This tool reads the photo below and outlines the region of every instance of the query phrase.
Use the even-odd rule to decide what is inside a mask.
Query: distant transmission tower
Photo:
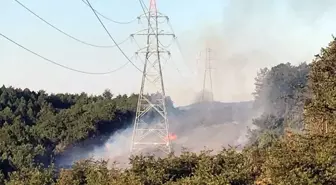
[[[212,67],[211,62],[213,59],[211,53],[213,52],[212,49],[208,48],[206,48],[205,53],[205,64],[203,81],[203,85],[202,92],[200,100],[200,102],[204,102],[206,101],[213,102],[214,100],[213,90],[212,75],[211,70],[212,72]],[[210,89],[207,88],[207,83],[210,83],[208,84]],[[201,54],[202,56],[202,51]],[[207,79],[208,77],[208,81]]]
[[[213,70],[211,63],[213,59],[212,56],[213,50],[207,47],[204,54],[202,50],[200,53],[201,58],[203,58],[202,55],[205,54],[204,59],[205,66],[204,71],[203,84],[202,89],[202,93],[200,98],[199,103],[205,103],[206,109],[201,109],[199,114],[200,118],[200,123],[203,124],[210,124],[206,122],[211,122],[212,112],[213,108],[213,104],[212,104],[214,100],[213,90],[212,75],[212,68]]]
[[[161,45],[160,38],[162,36],[171,36],[175,37],[175,35],[170,33],[166,33],[162,30],[159,29],[159,19],[168,19],[168,17],[161,14],[157,11],[156,2],[155,0],[150,0],[150,6],[147,13],[143,15],[148,23],[148,28],[133,35],[144,36],[146,37],[146,46],[135,52],[144,58],[144,65],[141,86],[138,100],[131,147],[131,154],[146,152],[153,152],[159,150],[163,151],[165,153],[171,153],[171,145],[169,135],[169,127],[166,106],[166,99],[164,83],[162,73],[161,59],[162,55],[170,55],[170,52]]]

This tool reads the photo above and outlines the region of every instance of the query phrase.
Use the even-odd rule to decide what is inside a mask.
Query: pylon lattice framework
[[[211,55],[212,51],[213,53],[212,49],[208,48],[206,48],[205,53],[205,64],[203,82],[202,93],[200,98],[200,102],[209,101],[211,102],[214,101],[213,88],[212,78],[212,74],[211,72],[213,68],[212,69],[211,61],[214,60]],[[210,87],[210,89],[207,89],[207,82],[209,83]],[[209,79],[209,81],[207,81],[207,76]],[[206,97],[208,95],[211,97]],[[202,51],[201,54],[202,56]]]
[[[212,56],[213,50],[209,48],[206,48],[205,51],[204,63],[205,65],[204,72],[202,89],[202,93],[199,99],[199,103],[209,102],[211,103],[206,105],[206,110],[202,109],[199,110],[202,111],[198,114],[201,116],[200,121],[201,124],[204,124],[209,121],[209,120],[212,116],[213,104],[212,104],[214,100],[213,90],[212,75],[212,69],[213,71],[212,64],[211,64],[214,59]],[[200,54],[201,59],[204,51],[201,51]],[[207,85],[211,87],[207,88]],[[208,77],[208,81],[207,79]]]
[[[159,21],[157,20],[163,18],[168,20],[168,17],[157,12],[156,4],[155,0],[150,0],[150,7],[148,13],[144,15],[148,23],[148,27],[145,31],[132,34],[132,36],[146,36],[146,46],[135,53],[144,57],[144,65],[141,86],[138,101],[131,146],[131,154],[135,154],[140,152],[144,152],[147,148],[147,152],[151,152],[154,150],[160,150],[166,153],[171,153],[171,144],[169,138],[169,127],[165,99],[166,99],[164,83],[162,75],[161,56],[164,55],[170,55],[170,52],[160,45],[160,36],[171,36],[175,37],[175,35],[171,33],[166,33],[162,30],[159,31]]]

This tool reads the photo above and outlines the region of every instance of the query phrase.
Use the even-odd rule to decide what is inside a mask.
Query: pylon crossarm
[[[156,13],[159,15],[154,16],[159,19],[160,18],[168,19],[166,18],[168,17],[163,14],[158,12]],[[147,20],[149,15],[150,17],[150,12],[148,11],[147,10],[146,14],[144,14],[138,17],[141,19],[142,18],[146,18]]]
[[[136,33],[132,35],[145,36],[171,36],[175,37],[175,34],[173,33]]]
[[[143,29],[129,35],[133,38],[135,37],[133,36],[141,32],[148,31],[148,28],[144,29]]]

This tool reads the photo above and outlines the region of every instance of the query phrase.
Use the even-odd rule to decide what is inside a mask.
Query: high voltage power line
[[[89,6],[90,8],[93,12],[100,23],[101,25],[104,29],[110,38],[123,55],[129,62],[130,63],[139,71],[142,73],[142,70],[135,65],[125,53],[120,47],[114,39],[108,30],[105,26],[103,22],[101,20],[96,12],[90,3],[89,0],[83,0],[82,0],[85,4],[85,1],[87,1],[86,2]]]
[[[105,72],[89,72],[80,70],[66,66],[62,64],[56,62],[41,55],[29,49],[18,43],[6,36],[1,33],[0,32],[0,36],[1,36],[7,40],[18,46],[27,51],[53,64],[69,70],[80,73],[94,75],[103,75],[112,73],[117,71],[125,67],[129,62],[124,63],[123,65],[113,70]]]
[[[69,34],[55,26],[47,21],[30,9],[18,0],[13,0],[16,2],[21,6],[45,23],[61,33],[74,40],[83,44],[88,45],[93,47],[104,48],[112,48],[117,46],[115,45],[120,45],[126,42],[130,37],[128,37],[120,42],[114,45],[98,45],[89,43],[85,41],[79,39]]]
[[[140,18],[138,17],[137,17],[129,21],[117,21],[110,18],[101,13],[95,9],[92,10],[102,17],[105,18],[105,19],[118,24],[128,24],[132,23]],[[91,7],[90,4],[84,1],[82,1],[83,3],[90,7]]]
[[[129,58],[125,53],[119,46],[121,43],[117,43],[107,29],[100,19],[95,10],[91,5],[89,1],[86,1],[82,0],[83,2],[89,6],[97,18],[100,23],[103,27],[111,39],[114,43],[114,45],[112,46],[100,46],[88,43],[84,41],[78,39],[70,35],[53,25],[48,22],[27,7],[19,1],[17,0],[13,0],[31,13],[50,26],[69,37],[75,40],[84,44],[96,47],[117,47],[123,55],[128,61],[121,66],[113,70],[105,72],[91,72],[75,69],[59,63],[44,56],[22,45],[10,38],[1,33],[0,32],[0,36],[1,36],[12,43],[29,52],[43,59],[48,62],[66,69],[76,72],[85,74],[98,75],[103,75],[112,73],[122,69],[123,68],[129,63],[131,63],[135,68],[141,72],[143,71],[139,68],[132,62],[133,61],[130,59],[134,57]],[[127,39],[122,42],[122,43],[128,40],[128,39],[132,37],[129,36]]]
[[[49,59],[38,53],[33,51],[22,45],[10,38],[1,33],[0,34],[2,37],[16,45],[29,52],[51,63],[66,69],[76,72],[87,74],[101,75],[108,74],[115,72],[123,68],[130,62],[138,71],[142,72],[142,70],[135,65],[132,61],[119,46],[127,41],[131,36],[128,37],[124,40],[118,43],[115,40],[109,32],[101,20],[98,15],[99,15],[108,20],[116,23],[123,24],[128,24],[133,22],[138,19],[142,16],[145,15],[148,21],[149,17],[145,14],[147,14],[145,9],[150,10],[146,6],[143,0],[138,0],[144,13],[131,21],[123,22],[113,20],[102,14],[92,7],[92,6],[88,0],[82,0],[83,3],[87,5],[91,9],[102,26],[107,33],[110,38],[114,43],[114,45],[98,45],[89,43],[79,39],[67,33],[44,19],[18,0],[13,0],[29,12],[48,25],[66,36],[80,43],[94,47],[103,48],[108,48],[117,47],[123,55],[128,61],[121,66],[113,70],[105,72],[92,72],[84,71],[69,67],[54,61],[54,60]],[[173,33],[175,39],[176,37],[171,24],[169,24]],[[169,47],[164,45],[159,41],[160,45],[166,48]],[[168,16],[159,15],[162,17],[166,17],[168,22],[169,22]],[[153,29],[151,25],[150,24],[150,29]],[[179,69],[176,70],[180,73]]]

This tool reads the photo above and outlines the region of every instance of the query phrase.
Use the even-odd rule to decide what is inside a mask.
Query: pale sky
[[[315,54],[332,39],[331,34],[336,35],[336,20],[335,1],[331,0],[202,0],[156,0],[159,11],[169,16],[172,25],[180,43],[185,60],[183,60],[176,43],[171,46],[173,61],[164,62],[164,78],[168,96],[172,96],[174,102],[178,105],[189,104],[195,97],[195,92],[201,91],[202,61],[197,61],[198,52],[205,47],[205,40],[216,50],[220,60],[216,61],[214,73],[214,89],[215,99],[222,101],[235,101],[252,99],[251,94],[254,87],[252,82],[258,68],[269,67],[281,62],[290,62],[295,64],[305,61],[310,62]],[[49,63],[33,55],[0,37],[0,84],[17,87],[38,90],[42,89],[48,92],[59,93],[69,92],[74,93],[86,92],[90,94],[101,94],[105,89],[109,89],[115,94],[123,94],[138,93],[140,88],[141,74],[130,64],[121,70],[108,75],[86,75],[67,70]],[[103,72],[115,69],[127,62],[117,48],[97,48],[81,44],[63,35],[35,17],[13,0],[0,0],[0,32],[24,46],[45,57],[67,66],[80,70],[94,72]],[[22,3],[55,26],[73,36],[89,43],[99,45],[114,45],[101,26],[90,9],[80,0],[59,0],[55,1],[29,0],[21,0]],[[142,13],[138,0],[91,0],[93,7],[110,18],[119,21],[127,21],[133,19]],[[136,21],[127,25],[116,24],[101,18],[117,42],[124,40],[131,34],[144,28],[145,24],[140,24]],[[130,40],[120,46],[129,57],[133,56],[137,48],[136,44]],[[137,66],[142,67],[141,61],[134,60]],[[162,24],[163,29],[169,31],[167,24]],[[183,77],[178,73],[175,66],[179,69]],[[142,40],[138,41],[140,45],[144,44]],[[165,39],[167,45],[171,40]]]

